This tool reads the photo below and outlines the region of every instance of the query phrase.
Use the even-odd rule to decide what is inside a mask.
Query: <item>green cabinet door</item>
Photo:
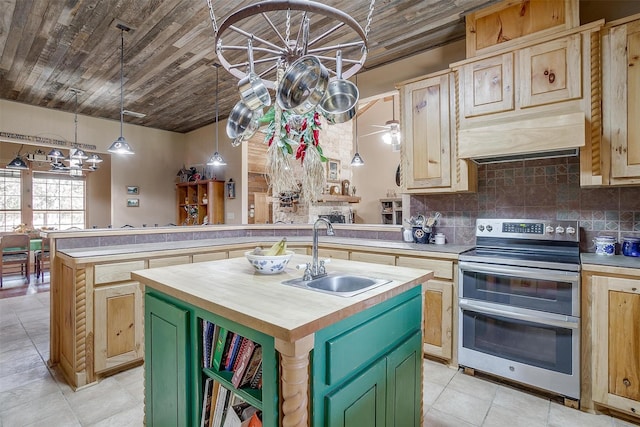
[[[387,420],[386,426],[419,427],[420,421],[422,384],[421,379],[422,347],[422,337],[419,331],[387,356],[387,408],[386,412]]]
[[[174,427],[181,426],[188,427],[192,425],[189,418],[190,408],[188,404],[187,393],[190,375],[188,368],[188,348],[189,314],[187,310],[177,307],[151,295],[145,294],[145,383],[146,425],[155,427],[162,426]]]
[[[325,406],[326,410],[325,425],[333,427],[381,427],[385,425],[386,396],[386,359],[381,359],[355,378],[334,392],[325,397]]]

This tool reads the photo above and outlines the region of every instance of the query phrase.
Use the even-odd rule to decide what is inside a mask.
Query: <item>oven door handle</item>
[[[459,267],[461,271],[467,271],[472,272],[514,276],[524,278],[541,279],[562,282],[572,282],[577,283],[579,280],[579,274],[576,272],[557,272],[540,269],[533,269],[525,267],[513,268],[506,266],[490,266],[486,264],[465,261],[463,262],[459,262]]]
[[[483,314],[495,315],[528,322],[569,329],[579,329],[580,318],[573,318],[568,316],[556,315],[558,317],[552,317],[553,315],[549,313],[532,314],[527,311],[515,308],[511,308],[507,310],[500,309],[481,302],[471,301],[463,298],[459,300],[459,307],[463,310],[471,311]]]

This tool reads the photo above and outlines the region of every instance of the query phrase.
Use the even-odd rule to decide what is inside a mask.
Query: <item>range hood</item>
[[[479,164],[531,159],[574,156],[578,155],[580,147],[585,146],[585,134],[586,124],[584,112],[574,112],[562,114],[534,116],[530,115],[498,120],[487,120],[480,124],[460,129],[458,135],[458,154],[460,158],[470,159]]]

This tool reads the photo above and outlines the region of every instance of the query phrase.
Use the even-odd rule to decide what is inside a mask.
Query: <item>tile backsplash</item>
[[[436,230],[445,234],[448,243],[475,244],[475,218],[512,218],[566,220],[578,220],[580,225],[581,248],[583,252],[595,252],[592,240],[595,236],[604,235],[615,236],[619,241],[626,236],[640,237],[640,186],[599,188],[581,188],[579,184],[580,174],[578,157],[520,161],[482,165],[478,169],[478,193],[438,195],[411,195],[410,211],[411,215],[430,213],[438,211],[443,215]]]

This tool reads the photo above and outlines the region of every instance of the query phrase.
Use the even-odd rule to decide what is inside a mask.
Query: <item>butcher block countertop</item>
[[[332,324],[391,298],[425,282],[433,277],[433,272],[426,270],[333,259],[327,266],[328,273],[344,273],[391,280],[391,282],[351,297],[345,297],[284,285],[282,281],[302,277],[302,271],[295,268],[297,264],[311,262],[311,257],[304,255],[294,255],[283,273],[272,275],[258,274],[244,257],[192,264],[186,264],[131,272],[132,279],[140,281],[144,285],[205,310],[287,342],[294,342]]]
[[[255,236],[251,237],[242,237],[176,241],[155,243],[145,243],[56,250],[56,255],[73,264],[78,263],[105,262],[129,260],[133,257],[137,258],[178,255],[208,251],[222,250],[231,248],[236,249],[245,245],[248,251],[257,245],[267,246],[279,241],[280,237]],[[390,254],[414,256],[428,256],[445,259],[457,260],[459,254],[474,247],[465,245],[442,245],[407,243],[399,241],[392,241],[343,237],[333,237],[321,236],[319,240],[321,248],[335,248],[340,249],[385,251]],[[288,243],[292,245],[306,245],[311,246],[312,236],[287,236]]]

